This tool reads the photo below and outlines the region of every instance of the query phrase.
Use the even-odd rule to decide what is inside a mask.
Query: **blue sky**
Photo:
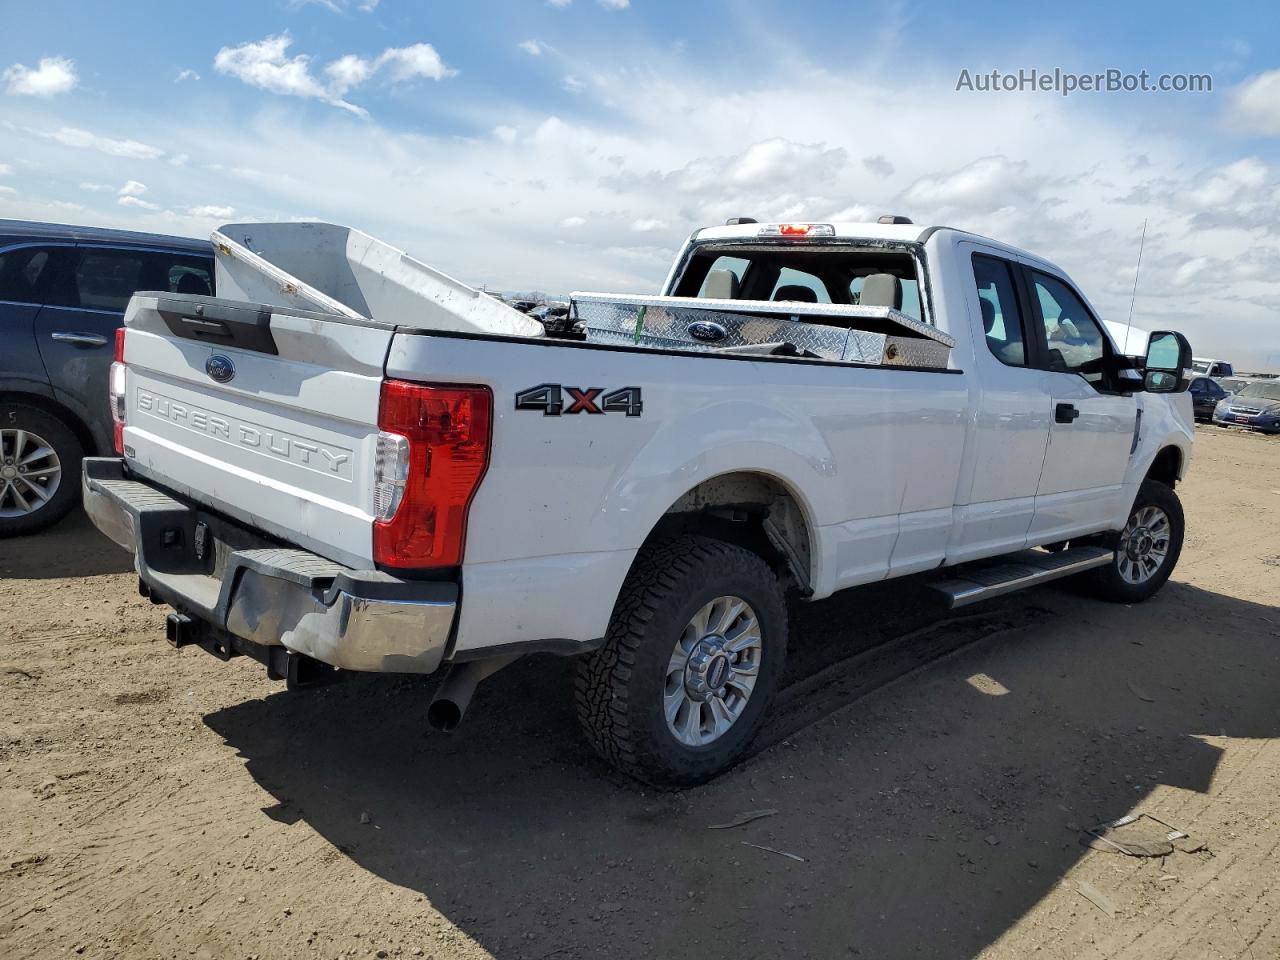
[[[1052,8],[1010,3],[590,0],[478,2],[403,0],[260,0],[254,3],[5,1],[0,19],[0,216],[105,224],[200,236],[227,220],[319,218],[360,226],[473,283],[512,288],[654,290],[688,231],[739,213],[766,219],[859,219],[890,211],[998,236],[1054,259],[1071,273],[1110,319],[1126,317],[1142,220],[1151,220],[1135,322],[1186,329],[1198,351],[1280,368],[1280,17],[1269,4],[1080,3]],[[1211,94],[956,92],[958,72],[1057,68],[1082,74],[1107,69],[1213,75]]]

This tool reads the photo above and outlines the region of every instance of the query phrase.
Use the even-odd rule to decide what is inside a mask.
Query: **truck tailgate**
[[[380,384],[392,330],[389,325],[206,297],[142,294],[133,297],[126,316],[125,453],[130,469],[192,499],[329,558],[356,567],[372,567],[373,486]]]

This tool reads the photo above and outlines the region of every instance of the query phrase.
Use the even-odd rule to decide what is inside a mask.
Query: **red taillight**
[[[390,517],[374,520],[373,558],[379,566],[416,569],[458,565],[462,562],[468,510],[488,465],[492,423],[492,395],[487,387],[419,384],[387,379],[382,384],[379,411],[379,485],[388,487],[376,495],[380,505],[390,508]],[[403,452],[402,439],[407,442],[407,465],[395,465]]]
[[[784,236],[806,236],[810,232],[811,224],[785,223],[779,225],[779,233]]]
[[[124,455],[123,434],[126,418],[126,368],[124,364],[124,354],[126,329],[122,326],[115,330],[114,357],[109,372],[109,402],[113,420],[113,434],[115,453],[120,456]]]

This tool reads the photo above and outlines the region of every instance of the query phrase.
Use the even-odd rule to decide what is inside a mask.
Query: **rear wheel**
[[[25,405],[0,403],[0,537],[36,533],[60,519],[78,502],[83,448],[72,430],[59,418],[43,410]]]
[[[703,782],[737,762],[758,730],[783,670],[787,634],[786,615],[780,584],[766,563],[748,550],[708,538],[687,535],[646,548],[637,559],[620,596],[603,648],[581,661],[576,686],[578,716],[588,738],[605,759],[630,776],[656,785],[681,786]]]
[[[1115,557],[1111,564],[1092,572],[1092,582],[1095,593],[1102,598],[1116,602],[1131,603],[1140,602],[1155,594],[1169,578],[1179,558],[1184,536],[1184,517],[1180,500],[1171,488],[1157,481],[1147,479],[1141,486],[1125,527],[1113,540]]]

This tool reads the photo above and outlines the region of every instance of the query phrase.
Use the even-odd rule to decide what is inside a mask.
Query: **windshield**
[[[1253,398],[1274,401],[1280,401],[1280,381],[1273,382],[1257,382],[1251,383],[1242,388],[1236,395],[1237,398]]]

